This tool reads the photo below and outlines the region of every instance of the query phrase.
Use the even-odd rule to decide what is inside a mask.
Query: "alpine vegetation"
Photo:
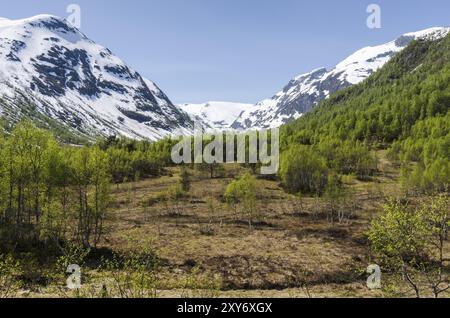
[[[200,164],[204,163],[209,164],[235,163],[244,164],[261,164],[261,174],[277,174],[279,166],[279,129],[263,130],[237,134],[232,132],[217,132],[213,134],[204,135],[202,123],[196,122],[192,137],[183,137],[180,142],[173,147],[171,156],[174,164]]]

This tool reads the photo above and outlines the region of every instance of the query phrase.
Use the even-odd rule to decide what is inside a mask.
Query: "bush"
[[[427,287],[436,298],[450,288],[448,273],[445,268],[445,252],[448,239],[448,232],[450,224],[450,199],[448,195],[443,194],[424,201],[417,207],[412,207],[398,201],[392,200],[385,206],[381,215],[373,221],[369,232],[369,236],[373,250],[387,268],[400,273],[402,278],[411,286],[417,297],[421,297]],[[420,278],[426,277],[426,280]]]
[[[244,213],[248,215],[249,226],[251,229],[254,215],[256,211],[256,191],[257,193],[256,184],[257,182],[255,177],[249,173],[244,173],[239,179],[232,182],[228,185],[226,190],[224,194],[224,197],[229,206],[233,208],[236,214],[238,204],[242,205]]]
[[[14,260],[11,256],[7,255],[0,255],[0,298],[6,298],[15,297],[18,291],[19,287],[16,277],[19,273],[20,269],[20,266],[18,262]]]
[[[102,267],[109,274],[109,278],[103,286],[103,297],[112,298],[158,298],[158,287],[160,286],[159,269],[159,259],[156,253],[150,246],[146,245],[142,251],[138,252],[133,252],[129,255],[125,257],[115,256],[110,260],[105,260]]]
[[[182,166],[181,168],[180,166],[180,178],[179,182],[180,182],[182,190],[185,192],[189,192],[191,184],[190,176],[186,168],[187,167]]]
[[[321,194],[326,186],[329,172],[326,164],[326,160],[322,157],[309,146],[292,146],[289,150],[283,153],[281,159],[280,174],[284,187],[291,193],[302,193]]]

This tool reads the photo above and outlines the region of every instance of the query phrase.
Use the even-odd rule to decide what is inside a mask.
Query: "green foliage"
[[[242,175],[238,180],[235,180],[228,185],[224,194],[224,197],[229,206],[231,206],[236,210],[238,204],[241,204],[244,212],[247,214],[250,227],[252,227],[252,223],[254,215],[256,211],[257,180],[254,176],[247,172]]]
[[[402,177],[403,184],[407,190],[422,193],[431,193],[435,191],[445,191],[450,184],[450,111],[444,116],[431,118],[418,122],[412,129],[412,135],[401,142],[394,144],[392,152],[397,158],[403,162]],[[407,163],[411,161],[417,163],[413,166]]]
[[[450,199],[446,193],[425,201],[416,207],[406,205],[398,201],[392,200],[385,206],[381,215],[373,221],[369,233],[369,237],[374,252],[382,261],[385,266],[401,273],[403,278],[409,283],[416,293],[417,297],[421,297],[421,292],[424,288],[416,277],[418,272],[426,273],[428,285],[435,297],[449,288],[448,279],[448,273],[445,268],[445,252],[448,239],[448,232],[450,224]]]
[[[103,231],[103,223],[109,204],[109,186],[110,182],[109,165],[107,154],[98,147],[85,147],[81,148],[61,146],[50,133],[35,127],[29,120],[19,123],[9,134],[0,140],[0,239],[7,245],[9,241],[18,244],[36,244],[40,241],[56,245],[61,241],[75,239],[83,243],[85,247],[98,243]],[[69,237],[69,232],[76,233],[75,237]]]
[[[385,205],[382,214],[375,220],[372,223],[369,235],[370,240],[375,253],[382,257],[383,263],[390,265],[392,267],[401,267],[404,262],[414,264],[424,257],[426,240],[428,234],[424,216],[420,212],[406,206],[395,200],[392,200]]]
[[[109,203],[110,182],[109,167],[107,155],[97,147],[91,148],[83,148],[75,150],[72,158],[73,174],[73,178],[77,195],[78,206],[76,211],[78,216],[78,226],[77,237],[87,249],[92,245],[96,246],[102,234],[103,228],[103,223]]]
[[[328,219],[332,224],[336,221],[339,223],[343,223],[346,217],[350,215],[351,211],[351,208],[347,206],[347,201],[348,191],[344,186],[341,177],[332,173],[328,178],[327,184],[324,193],[324,198],[327,203],[327,215]]]
[[[190,176],[186,168],[186,167],[181,166],[183,167],[180,167],[180,179],[179,181],[181,185],[182,190],[185,192],[189,192],[191,184]]]
[[[159,259],[156,253],[147,242],[141,251],[137,252],[135,251],[124,257],[116,255],[112,259],[103,261],[102,269],[108,274],[109,278],[103,288],[104,294],[104,298],[158,298],[158,288],[160,284],[159,271]]]
[[[405,182],[417,191],[427,193],[437,190],[445,190],[449,183],[450,147],[450,35],[443,39],[415,41],[367,80],[335,94],[300,119],[283,127],[281,137],[281,145],[286,157],[294,159],[289,153],[294,145],[301,145],[313,147],[309,152],[317,159],[317,153],[326,160],[327,167],[341,174],[354,174],[361,179],[366,179],[376,172],[376,161],[370,153],[370,148],[385,147],[392,143],[388,158],[406,163],[416,162],[417,166],[413,169],[408,168],[403,171]],[[302,191],[317,191],[317,187],[305,185],[294,176],[290,181],[287,171],[293,172],[302,167],[293,168],[287,159],[281,169],[281,175],[285,184],[291,192]],[[298,176],[303,173],[293,173]]]
[[[295,145],[283,153],[281,159],[280,172],[280,176],[285,187],[290,193],[305,193],[319,194],[323,192],[327,183],[328,173],[328,169],[325,158],[321,157],[311,146]]]
[[[164,139],[156,143],[149,143],[145,141],[137,141],[112,138],[98,143],[99,147],[107,152],[109,160],[109,167],[112,178],[115,183],[121,183],[124,179],[133,180],[138,175],[142,178],[158,176],[162,174],[164,166],[171,166],[170,155],[170,151],[172,143],[169,139]]]
[[[119,183],[126,179],[138,181],[140,178],[160,175],[163,171],[163,166],[170,163],[170,152],[174,141],[167,139],[154,143],[113,138],[97,142],[95,145],[80,147],[61,145],[50,132],[37,128],[29,119],[21,122],[14,128],[10,128],[10,133],[0,137],[0,240],[5,247],[12,243],[36,245],[43,241],[47,245],[58,246],[61,242],[74,240],[86,248],[96,247],[104,232],[104,221],[107,217],[110,200],[110,185],[112,181]],[[184,174],[183,188],[190,186]],[[180,193],[177,188],[175,197],[179,197]]]
[[[65,275],[69,265],[75,264],[81,267],[84,266],[86,260],[91,251],[90,249],[86,249],[79,245],[71,243],[67,243],[65,247],[61,247],[62,255],[56,261],[56,269],[58,274]]]
[[[17,292],[19,288],[16,277],[20,272],[20,264],[16,261],[9,255],[4,255],[0,254],[0,299],[4,298],[8,298],[15,297]]]

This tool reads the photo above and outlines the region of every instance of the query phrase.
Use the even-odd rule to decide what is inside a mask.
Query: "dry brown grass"
[[[173,169],[173,176],[140,181],[136,184],[124,184],[114,190],[113,216],[107,225],[108,231],[104,247],[125,252],[130,238],[141,243],[151,239],[163,262],[164,275],[168,281],[176,280],[189,274],[193,267],[198,267],[201,271],[219,275],[223,283],[223,296],[242,296],[303,297],[309,293],[317,297],[337,295],[342,296],[377,296],[365,287],[365,269],[369,263],[369,258],[365,234],[372,216],[383,199],[383,194],[371,189],[375,182],[363,183],[347,177],[346,184],[354,190],[350,200],[356,208],[354,215],[342,224],[331,224],[322,212],[327,210],[324,200],[310,197],[304,198],[301,204],[298,199],[285,193],[276,181],[258,180],[258,211],[253,230],[249,228],[246,216],[233,214],[223,201],[222,195],[231,178],[210,179],[192,170],[193,180],[189,195],[178,203],[177,213],[171,212],[174,204],[162,199],[161,193],[177,182],[177,170]],[[227,167],[226,176],[238,175],[238,167]],[[388,189],[392,180],[382,177],[383,189]],[[168,297],[174,291],[166,291]],[[206,234],[204,228],[210,229]],[[214,207],[212,212],[211,201]]]
[[[237,165],[226,166],[225,178],[211,179],[195,170],[189,170],[192,180],[191,189],[186,197],[175,203],[167,199],[166,191],[178,183],[178,169],[170,168],[168,176],[113,187],[111,214],[106,223],[107,232],[101,247],[105,251],[127,252],[140,249],[150,241],[160,258],[162,267],[159,297],[179,297],[187,294],[183,284],[194,272],[209,277],[218,277],[221,282],[219,295],[223,297],[375,297],[396,296],[392,293],[369,290],[366,286],[366,267],[372,263],[366,233],[372,219],[378,212],[388,196],[399,196],[403,193],[398,185],[398,169],[385,159],[385,155],[381,151],[379,168],[382,173],[369,182],[362,182],[350,177],[345,177],[344,182],[351,194],[347,200],[348,212],[342,223],[331,223],[327,215],[328,203],[324,198],[307,197],[300,199],[285,192],[276,181],[258,180],[258,197],[256,218],[251,229],[244,214],[232,212],[223,201],[223,194],[227,185],[243,170]],[[51,292],[43,291],[39,294],[27,294],[23,296],[53,296]],[[396,289],[409,289],[400,282],[394,281]],[[96,278],[97,272],[92,269],[90,275]],[[99,272],[99,280],[104,279]]]

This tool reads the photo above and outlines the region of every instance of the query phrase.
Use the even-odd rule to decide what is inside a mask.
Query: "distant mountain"
[[[298,169],[298,164],[290,167],[288,159],[295,160],[298,155],[309,153],[322,162],[326,162],[331,169],[343,174],[354,174],[364,179],[377,170],[377,154],[371,154],[371,149],[381,147],[388,148],[389,160],[401,162],[403,167],[401,183],[414,192],[423,194],[440,192],[447,193],[450,182],[450,35],[432,40],[422,40],[412,43],[368,79],[343,91],[335,93],[301,118],[282,127],[281,153],[285,151],[285,166],[289,167],[282,172],[283,178],[290,177],[286,172]],[[291,184],[298,184],[296,180],[291,179]]]
[[[97,44],[63,19],[48,15],[41,15],[21,20],[0,19],[0,115],[12,124],[25,116],[41,124],[57,128],[61,132],[92,139],[98,136],[121,135],[133,138],[145,138],[156,140],[169,135],[190,134],[194,120],[200,120],[207,130],[241,130],[277,127],[302,116],[319,102],[339,90],[361,82],[372,74],[415,39],[427,37],[439,38],[449,33],[450,28],[434,28],[412,33],[408,33],[389,43],[360,50],[346,59],[331,70],[323,68],[296,77],[278,94],[255,105],[223,102],[210,102],[202,104],[186,104],[177,106],[151,81],[144,78],[109,50]]]
[[[306,74],[300,75],[290,81],[284,89],[271,98],[258,103],[242,113],[232,125],[233,129],[258,129],[278,127],[300,117],[311,109],[318,103],[337,91],[363,81],[384,65],[396,54],[401,51],[411,42],[416,39],[427,38],[442,38],[450,32],[450,28],[432,28],[417,32],[405,34],[395,40],[385,44],[373,47],[366,47],[354,53],[331,70],[321,68]]]
[[[182,134],[192,127],[192,122],[189,116],[174,105],[164,93],[152,82],[144,78],[106,48],[97,44],[63,19],[48,15],[40,15],[28,19],[18,20],[0,19],[0,109],[2,116],[12,121],[16,121],[25,116],[45,122],[52,121],[75,134],[90,137],[101,135],[105,136],[115,134],[136,138],[148,138],[154,140],[173,134]]]
[[[237,103],[229,102],[222,102],[213,101],[201,104],[183,104],[179,106],[182,110],[190,115],[193,121],[201,122],[204,128],[209,131],[216,130],[229,130],[236,119],[245,111],[253,106],[252,104]]]

